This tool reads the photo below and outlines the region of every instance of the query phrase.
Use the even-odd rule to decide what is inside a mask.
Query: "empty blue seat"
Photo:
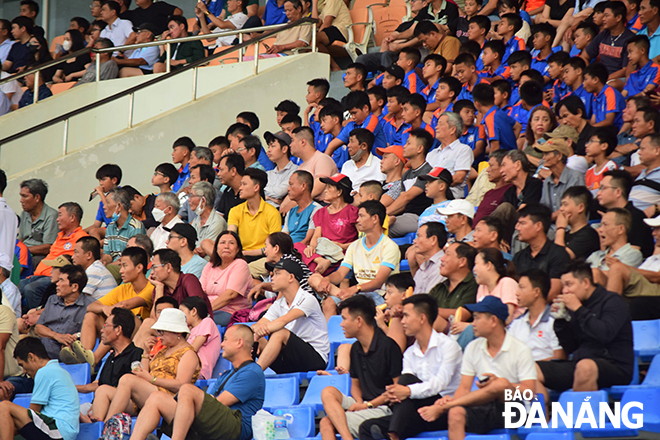
[[[406,272],[410,271],[409,261],[406,259],[400,261],[400,269],[399,267],[400,272]]]
[[[591,403],[594,410],[594,414],[597,414],[598,408],[598,403],[603,402],[608,403],[608,397],[606,391],[595,391],[583,392],[565,391],[560,395],[559,402],[565,409],[567,404],[572,401],[573,405],[573,417],[572,421],[574,426],[576,420],[579,413],[579,409],[582,403],[586,401]],[[561,418],[559,418],[557,426],[565,429],[566,427]]]
[[[75,385],[85,385],[91,383],[91,367],[88,363],[68,365],[61,363],[59,365],[65,370],[69,373]]]
[[[561,433],[533,433],[528,435],[524,440],[573,440],[575,435],[571,432],[563,432]]]
[[[232,368],[232,363],[227,360],[224,357],[220,356],[217,361],[212,373],[211,377],[217,379],[223,372]]]
[[[635,354],[641,358],[641,360],[646,362],[651,360],[656,354],[660,354],[660,320],[652,320],[648,321],[632,321],[633,331],[633,342]]]
[[[102,434],[103,424],[102,422],[97,422],[95,423],[80,423],[79,428],[79,433],[76,438],[76,440],[95,440],[101,437]]]
[[[625,391],[630,388],[641,387],[656,386],[660,385],[660,357],[656,355],[648,371],[644,381],[650,380],[648,385],[639,385],[639,366],[637,357],[634,358],[634,373],[630,385],[619,385],[604,389],[611,398],[618,400],[620,399]],[[653,381],[655,381],[656,385],[652,385]],[[655,367],[653,367],[653,362],[655,362]],[[658,357],[658,361],[654,360]]]
[[[274,416],[283,415],[287,420],[287,428],[290,438],[307,438],[313,436],[315,428],[314,417],[314,413],[312,407],[294,406],[296,407],[280,408],[274,411]]]
[[[480,435],[470,434],[465,437],[465,440],[510,440],[511,438],[509,434],[494,434]]]
[[[310,372],[287,373],[278,374],[268,367],[264,372],[266,379],[273,378],[294,378],[297,382],[298,386],[302,385],[305,380],[309,380],[307,377]]]
[[[273,408],[284,407],[289,407],[293,405],[297,405],[299,400],[299,388],[298,381],[293,377],[286,378],[270,378],[266,379],[265,395],[263,405],[264,409],[269,410]]]
[[[643,406],[643,411],[638,408],[632,408],[629,412],[629,417],[632,422],[634,414],[643,414],[643,431],[660,432],[660,388],[646,388],[644,389],[630,389],[625,392],[621,401],[621,410],[628,402],[640,402]]]
[[[324,388],[331,386],[336,388],[345,395],[350,395],[350,377],[347,373],[343,375],[321,376],[314,376],[311,380],[303,398],[300,404],[302,406],[309,406],[315,409],[316,412],[321,411],[323,408],[321,397],[321,393]]]

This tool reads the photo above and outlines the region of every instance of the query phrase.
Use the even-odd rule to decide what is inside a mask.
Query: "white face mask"
[[[68,51],[71,49],[72,43],[70,40],[64,40],[62,44],[62,49],[63,47],[64,51]]]
[[[152,210],[152,214],[155,221],[160,222],[164,219],[165,216],[165,212],[162,210],[158,208],[153,208]]]
[[[203,205],[202,207],[202,202],[200,199],[200,203],[199,203],[197,208],[194,211],[197,216],[201,216],[203,212],[205,207]]]

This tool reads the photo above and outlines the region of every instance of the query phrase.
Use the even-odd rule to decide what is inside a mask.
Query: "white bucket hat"
[[[158,330],[167,331],[175,333],[189,333],[190,331],[188,327],[185,313],[179,309],[171,308],[167,308],[162,311],[156,323],[152,327],[153,330]]]

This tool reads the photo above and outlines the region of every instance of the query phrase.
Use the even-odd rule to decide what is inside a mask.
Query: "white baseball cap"
[[[644,219],[644,222],[651,227],[656,228],[656,227],[660,227],[660,216],[656,216],[658,217],[650,218],[651,219],[648,218]]]
[[[10,257],[3,253],[0,253],[0,268],[3,268],[11,272],[13,268],[13,262],[11,258],[10,260]]]
[[[471,203],[464,199],[456,199],[451,201],[446,207],[437,209],[437,213],[441,215],[445,215],[462,214],[473,220],[475,213],[475,207]]]

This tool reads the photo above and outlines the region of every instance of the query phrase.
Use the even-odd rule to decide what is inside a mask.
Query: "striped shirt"
[[[106,254],[111,255],[113,261],[120,257],[123,250],[127,247],[127,243],[130,238],[139,234],[146,234],[146,231],[142,223],[129,214],[121,228],[118,228],[116,221],[111,222],[107,227],[103,252]]]
[[[88,280],[83,292],[97,300],[104,296],[117,286],[117,283],[114,277],[103,264],[100,260],[96,260],[85,270]]]

